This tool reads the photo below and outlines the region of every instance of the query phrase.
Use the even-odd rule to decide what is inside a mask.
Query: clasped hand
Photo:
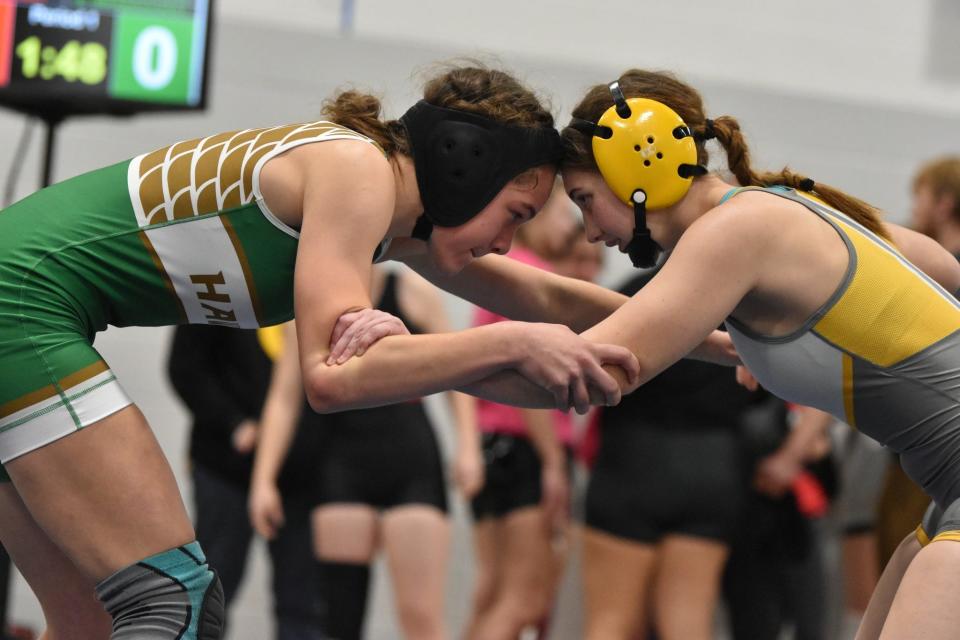
[[[640,367],[638,360],[628,349],[620,346],[590,342],[562,325],[535,323],[511,322],[504,348],[510,349],[515,358],[515,369],[528,380],[553,395],[555,408],[562,410],[573,408],[580,414],[586,413],[592,404],[613,406],[620,402],[622,390],[620,384],[603,366],[608,365],[619,367],[625,373],[627,384],[632,385],[639,379]],[[398,318],[377,309],[362,309],[345,313],[338,318],[331,336],[330,353],[326,362],[330,365],[342,364],[354,356],[361,356],[374,342],[391,335],[405,335],[410,333]]]

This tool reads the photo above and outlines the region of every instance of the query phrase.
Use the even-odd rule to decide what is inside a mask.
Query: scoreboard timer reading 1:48
[[[0,104],[28,112],[87,113],[129,113],[143,110],[200,108],[204,106],[206,56],[209,42],[209,0],[75,0],[71,2],[0,0]]]

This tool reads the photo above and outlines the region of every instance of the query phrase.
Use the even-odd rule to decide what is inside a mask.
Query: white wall
[[[411,72],[437,60],[489,49],[553,100],[559,113],[566,113],[587,85],[610,79],[628,65],[679,69],[704,92],[710,115],[730,114],[739,117],[755,150],[756,166],[777,167],[787,162],[818,180],[841,186],[885,208],[893,219],[903,220],[908,206],[910,175],[918,163],[931,155],[960,149],[960,97],[957,86],[930,72],[928,56],[933,0],[832,3],[822,0],[794,3],[688,0],[682,3],[487,0],[483,3],[361,0],[356,7],[355,35],[347,39],[337,36],[340,3],[332,0],[219,0],[209,112],[203,114],[142,116],[125,120],[92,118],[69,121],[61,131],[55,173],[59,180],[175,140],[225,129],[309,119],[317,114],[322,98],[348,82],[387,95],[389,112],[395,116],[415,99],[418,82]],[[183,472],[186,418],[170,391],[161,371],[169,334],[167,330],[129,329],[108,331],[96,343],[153,424],[178,473]],[[241,595],[233,639],[265,639],[268,600],[262,556],[258,551],[249,589]],[[0,115],[0,176],[5,176],[14,162],[24,166],[17,195],[29,194],[37,180],[39,136],[27,156],[13,159],[13,149],[23,118],[3,111]],[[463,619],[469,595],[469,553],[461,504],[455,503],[457,534],[452,556],[449,619],[457,624]],[[370,637],[397,637],[386,602],[381,570]],[[15,591],[14,618],[38,620],[38,611],[21,583]],[[611,282],[627,273],[626,259],[613,255],[606,279]],[[578,616],[575,592],[568,590],[561,601],[569,624]],[[450,309],[459,324],[464,321],[466,305],[451,301]],[[555,637],[578,637],[574,628]]]
[[[960,112],[960,89],[936,80],[932,35],[946,38],[958,21],[957,12],[947,10],[952,0],[856,0],[840,3],[829,0],[808,0],[803,3],[753,0],[687,0],[682,3],[645,0],[525,0],[486,0],[482,3],[442,0],[399,2],[391,0],[356,0],[354,32],[359,36],[462,49],[491,49],[506,54],[545,57],[575,65],[609,61],[617,68],[629,65],[664,68],[726,82],[796,91],[805,95],[820,95],[955,114]],[[281,8],[254,0],[222,0],[220,14],[239,15],[302,30],[338,29],[340,1],[285,0]]]

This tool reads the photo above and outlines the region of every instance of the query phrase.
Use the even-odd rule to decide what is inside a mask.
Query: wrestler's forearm
[[[564,324],[579,333],[584,331],[605,319],[630,299],[625,295],[586,281],[549,274],[554,277],[548,278],[549,293],[545,313],[555,318],[548,321]]]
[[[451,293],[502,316],[517,320],[563,324],[578,332],[585,330],[608,316],[629,299],[624,295],[585,281],[560,276],[499,255],[490,255],[474,261],[459,273],[452,276],[443,275],[423,256],[406,259],[408,264],[433,283]]]
[[[554,396],[542,388],[529,381],[516,371],[506,370],[488,376],[459,387],[459,391],[490,401],[520,407],[535,409],[545,409],[556,408],[556,402]]]
[[[499,323],[459,332],[423,335],[394,335],[382,339],[369,348],[363,356],[353,357],[340,365],[327,365],[324,357],[306,358],[301,364],[304,374],[304,385],[309,401],[315,410],[324,413],[391,404],[471,384],[490,375],[513,367],[522,353],[522,330],[517,323]]]

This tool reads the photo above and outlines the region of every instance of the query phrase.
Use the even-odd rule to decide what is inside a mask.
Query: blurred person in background
[[[479,457],[482,461],[481,485],[461,487],[471,502],[476,573],[471,613],[463,635],[470,640],[506,640],[518,638],[525,629],[539,629],[539,637],[545,637],[549,613],[564,567],[569,540],[570,471],[573,424],[567,412],[517,408],[478,399],[474,401],[479,436],[463,433],[455,464],[457,478],[465,475]],[[590,271],[589,261],[570,255],[577,235],[573,206],[558,180],[549,200],[534,220],[519,229],[508,257],[544,270],[554,271],[557,259],[569,259],[569,268],[579,272]],[[481,326],[499,322],[504,317],[477,307],[472,325]]]
[[[11,584],[12,572],[12,564],[9,556],[4,549],[0,546],[0,639],[5,640],[35,640],[36,632],[30,628],[9,623],[7,615],[9,610],[10,596],[9,588]]]
[[[247,513],[248,494],[260,421],[272,369],[272,359],[280,353],[271,329],[243,330],[217,326],[183,325],[176,329],[168,361],[169,380],[192,417],[189,454],[194,502],[194,518],[197,538],[221,579],[227,612],[242,582],[253,532]],[[284,491],[287,526],[267,544],[272,566],[273,608],[276,640],[324,640],[322,619],[326,609],[313,573],[309,513],[309,485],[318,451],[317,430],[298,430],[296,452],[287,459],[279,479]]]
[[[596,282],[601,274],[605,260],[605,250],[602,245],[590,242],[587,237],[585,229],[581,223],[577,223],[573,228],[569,230],[553,263],[556,273],[569,277],[591,282]]]
[[[671,366],[623,400],[619,406],[599,409],[595,432],[588,432],[587,439],[599,441],[587,489],[582,564],[586,622],[585,637],[591,640],[633,640],[653,630],[659,640],[707,640],[713,637],[714,616],[720,592],[720,580],[738,520],[742,516],[747,483],[738,430],[743,413],[769,397],[765,393],[741,388],[729,367],[685,360]],[[631,297],[657,273],[653,269],[632,278],[618,290]]]
[[[568,235],[560,255],[555,262],[557,273],[570,277],[592,282],[598,282],[605,264],[607,251],[601,244],[590,242],[582,222],[578,222],[576,226]],[[598,419],[601,413],[597,407],[578,420],[577,439],[575,450],[575,478],[577,482],[572,493],[574,512],[577,521],[582,523],[584,502],[589,471],[593,464],[599,443]],[[583,533],[578,526],[576,534]]]
[[[322,431],[322,448],[314,460],[316,474],[303,486],[312,489],[313,548],[318,564],[320,585],[328,608],[325,630],[331,640],[357,640],[362,637],[372,561],[383,550],[392,581],[395,609],[403,636],[415,640],[445,639],[444,605],[450,538],[446,490],[439,446],[421,400],[319,416],[305,406],[296,349],[296,334],[291,323],[285,331],[286,345],[275,370],[261,424],[262,443],[257,452],[250,499],[250,517],[258,532],[268,539],[281,537],[289,524],[283,486],[278,486],[277,475],[285,457],[298,455],[295,438],[304,430]],[[401,320],[412,333],[449,331],[440,292],[410,270],[392,272],[377,267],[372,287],[376,308]],[[468,397],[451,391],[449,395],[458,432],[470,431],[461,424],[471,418]],[[470,487],[480,469],[461,469],[460,481]],[[297,425],[301,411],[309,416]]]
[[[911,227],[934,239],[954,255],[960,257],[960,156],[944,156],[930,161],[921,166],[914,178]]]
[[[828,532],[822,520],[836,491],[836,480],[828,431],[834,420],[830,415],[814,409],[784,404],[781,400],[771,397],[770,401],[745,414],[741,420],[740,435],[745,467],[750,475],[750,483],[744,494],[744,509],[735,529],[730,555],[723,577],[723,592],[726,603],[733,640],[776,640],[790,628],[796,640],[822,640],[828,637],[828,595],[824,551]]]
[[[878,543],[878,513],[890,470],[897,465],[895,457],[880,444],[839,421],[834,426],[839,485],[835,508],[837,530],[840,536],[843,580],[843,608],[839,630],[840,638],[853,637],[869,602],[870,597],[879,579],[882,568]],[[925,504],[925,498],[919,514],[907,515],[911,520],[891,536],[895,546],[910,530],[917,517],[921,517]]]

